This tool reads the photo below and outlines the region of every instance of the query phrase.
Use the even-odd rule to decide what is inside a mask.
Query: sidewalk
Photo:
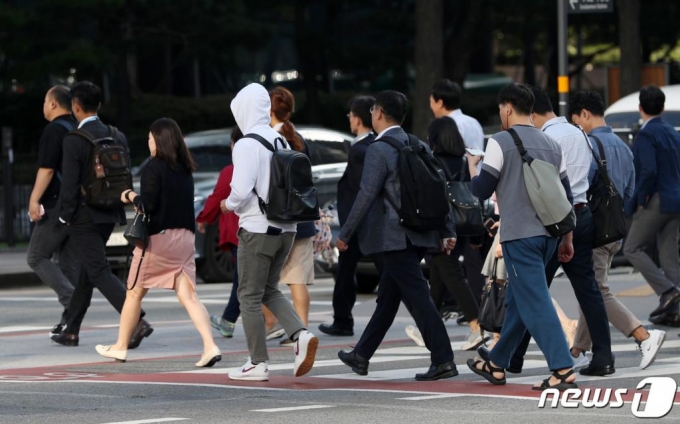
[[[42,284],[39,278],[29,267],[26,260],[27,252],[24,250],[0,250],[0,289],[12,287],[22,287]]]

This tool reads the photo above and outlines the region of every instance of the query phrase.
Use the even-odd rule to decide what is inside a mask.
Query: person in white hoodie
[[[293,244],[296,233],[296,223],[270,222],[260,209],[257,194],[267,202],[270,182],[270,167],[273,153],[255,139],[247,137],[249,133],[257,134],[273,144],[280,135],[270,127],[271,98],[263,86],[253,83],[242,89],[230,104],[237,125],[245,135],[235,146],[232,155],[234,170],[230,196],[221,203],[223,213],[235,212],[239,217],[239,245],[238,266],[240,277],[238,292],[245,335],[250,356],[243,366],[229,373],[229,378],[235,380],[267,381],[269,378],[265,323],[262,313],[262,304],[267,306],[283,326],[288,336],[295,342],[293,347],[295,356],[294,376],[301,376],[309,372],[313,366],[319,339],[306,329],[290,302],[278,289],[281,271]]]

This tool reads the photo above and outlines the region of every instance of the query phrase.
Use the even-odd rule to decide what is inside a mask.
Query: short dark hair
[[[529,115],[532,113],[535,99],[530,87],[528,85],[513,83],[509,83],[500,90],[498,96],[498,105],[512,104],[515,110],[519,113],[525,115]]]
[[[356,96],[349,101],[348,106],[351,113],[356,116],[360,119],[363,126],[367,128],[372,128],[372,120],[370,111],[371,107],[375,104],[375,98],[371,96]]]
[[[187,147],[181,130],[176,121],[170,118],[160,118],[152,123],[150,129],[155,141],[156,147],[156,158],[168,162],[172,169],[182,168],[189,172],[195,171],[196,166],[191,154]]]
[[[67,86],[62,85],[58,85],[53,87],[49,90],[49,94],[50,98],[56,102],[59,106],[69,111],[71,110],[71,100],[72,98],[70,90]]]
[[[445,152],[454,156],[461,157],[466,154],[465,144],[459,131],[456,122],[448,116],[435,119],[430,125],[428,129],[428,141],[431,147],[437,152]]]
[[[540,115],[546,115],[546,114],[554,111],[554,110],[548,95],[543,89],[537,86],[532,86],[531,89],[532,93],[534,96],[533,113],[536,113]]]
[[[605,107],[604,100],[598,92],[592,91],[580,91],[573,95],[570,101],[569,116],[576,115],[580,115],[583,110],[588,110],[592,115],[601,117],[604,116]]]
[[[644,87],[640,90],[639,101],[643,111],[648,115],[659,115],[664,111],[665,95],[659,87],[652,85]]]
[[[432,88],[431,94],[434,100],[437,101],[442,100],[444,107],[448,110],[455,110],[460,108],[462,89],[459,84],[448,79],[441,79],[434,84]]]
[[[403,123],[406,113],[408,103],[408,99],[403,93],[392,90],[386,90],[379,93],[376,98],[374,107],[379,107],[387,117],[401,125]]]
[[[92,82],[87,81],[83,81],[76,84],[71,88],[70,93],[73,101],[76,101],[85,112],[97,112],[102,102],[102,93],[100,88]]]

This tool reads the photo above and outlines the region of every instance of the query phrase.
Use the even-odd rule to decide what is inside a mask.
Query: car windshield
[[[607,124],[613,128],[633,128],[635,125],[640,123],[640,115],[638,111],[632,112],[621,112],[608,114],[605,118]],[[666,122],[674,127],[680,127],[680,111],[666,111],[661,116]]]
[[[216,172],[218,173],[225,167],[232,164],[231,150],[229,146],[215,145],[206,145],[189,148],[196,164],[196,172]]]

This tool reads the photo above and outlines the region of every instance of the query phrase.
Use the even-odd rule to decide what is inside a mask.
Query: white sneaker
[[[470,332],[466,338],[466,342],[461,348],[461,350],[466,351],[474,350],[478,347],[482,345],[488,338],[485,339],[482,335],[481,331],[476,332]]]
[[[588,358],[586,356],[584,352],[581,352],[578,357],[574,358],[572,355],[572,358],[574,362],[573,369],[576,370],[589,366],[590,362]]]
[[[304,330],[299,333],[298,339],[293,346],[295,356],[294,373],[294,377],[299,377],[308,373],[312,368],[314,364],[316,352],[318,345],[318,338],[314,336],[311,332]]]
[[[653,329],[654,330],[648,330],[649,338],[639,343],[639,347],[642,357],[642,359],[639,367],[644,370],[651,365],[654,361],[658,352],[658,351],[665,341],[666,335],[665,331]]]
[[[269,371],[267,362],[262,362],[256,365],[251,362],[251,358],[249,357],[243,366],[235,370],[231,371],[228,375],[230,379],[235,380],[258,381],[269,381]]]
[[[268,341],[271,340],[281,338],[285,333],[285,329],[278,323],[276,323],[273,327],[267,330],[266,340]]]
[[[425,347],[425,344],[423,339],[421,333],[418,328],[412,325],[408,325],[405,329],[406,334],[410,338],[415,342],[417,346],[421,347]]]

